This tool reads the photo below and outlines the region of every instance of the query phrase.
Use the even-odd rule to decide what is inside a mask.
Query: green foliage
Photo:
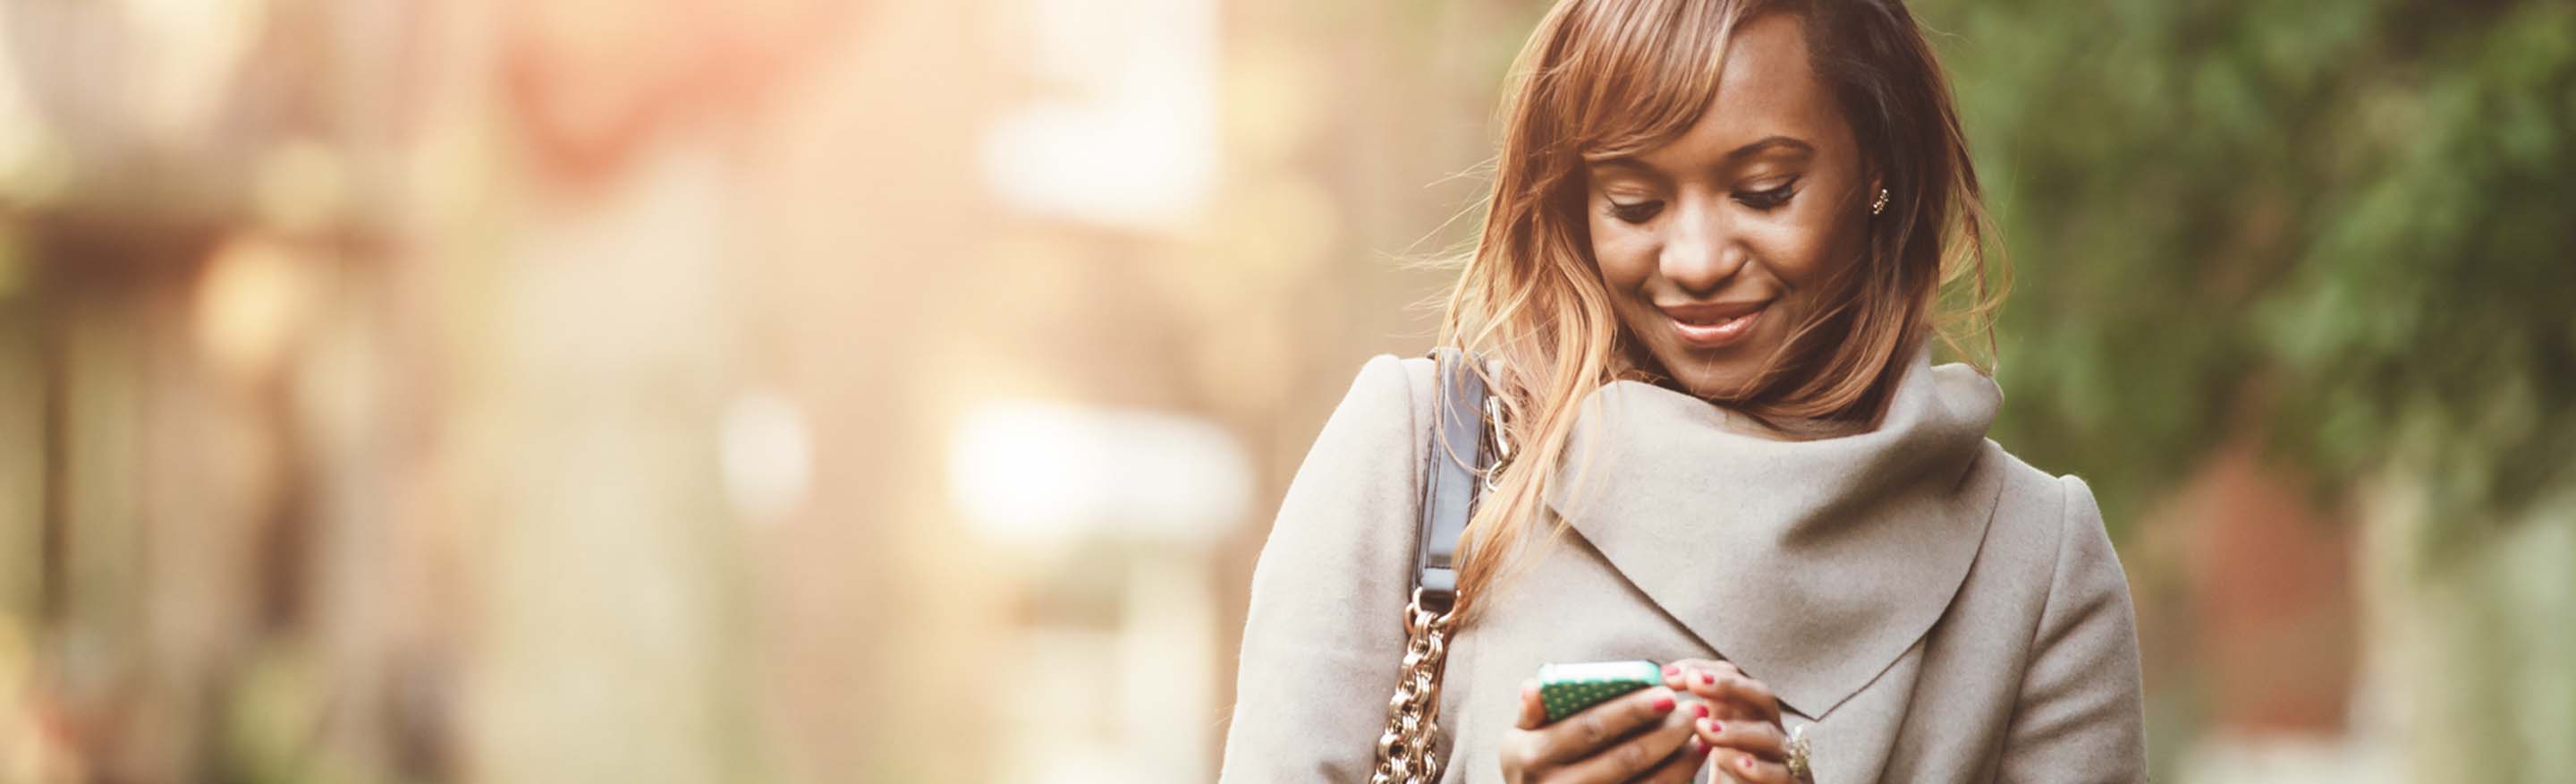
[[[2267,435],[2283,461],[2311,471],[2326,490],[2388,470],[2420,472],[2433,493],[2431,514],[2465,520],[2508,518],[2543,489],[2569,482],[2576,434],[2576,160],[2576,6],[2555,0],[2471,3],[2120,0],[2107,3],[1948,1],[1917,8],[1943,50],[2018,280],[2003,322],[2003,380],[2010,402],[1996,436],[2039,465],[2088,477],[2121,520],[2232,433]]]

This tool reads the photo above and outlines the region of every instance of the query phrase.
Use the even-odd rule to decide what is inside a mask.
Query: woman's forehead
[[[1792,14],[1769,13],[1746,20],[1730,38],[1717,88],[1705,111],[1683,134],[1667,144],[1635,156],[1639,162],[1656,169],[1698,168],[1760,157],[1803,156],[1847,146],[1848,133],[1832,97],[1812,68],[1800,20]]]

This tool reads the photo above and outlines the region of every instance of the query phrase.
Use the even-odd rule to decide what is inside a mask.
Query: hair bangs
[[[1557,81],[1555,116],[1568,124],[1564,138],[1578,159],[1596,160],[1637,155],[1667,144],[1687,131],[1714,101],[1733,28],[1746,16],[1750,1],[1690,2],[1677,0],[1591,6],[1596,13],[1569,20],[1571,44],[1551,69]]]

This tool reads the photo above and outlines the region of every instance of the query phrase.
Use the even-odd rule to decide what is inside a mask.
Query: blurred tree
[[[2328,491],[2390,470],[2422,475],[2430,515],[2460,523],[2430,527],[2426,543],[2472,541],[2469,521],[2514,519],[2543,489],[2566,485],[2576,441],[2576,202],[2567,183],[2576,170],[2576,5],[2554,0],[2449,3],[2367,0],[2322,4],[2284,0],[2088,3],[1940,1],[1918,9],[1945,52],[2018,279],[2003,325],[2003,383],[2014,400],[1997,435],[2038,464],[2092,478],[2119,522],[2235,432],[2269,436],[2282,462],[2313,472]]]
[[[2576,5],[2560,0],[2436,3],[2419,0],[2197,0],[2094,3],[1929,1],[1917,11],[1939,35],[2018,281],[2000,328],[2007,407],[1995,435],[2033,463],[2091,479],[2117,530],[2229,440],[2263,439],[2277,464],[2314,478],[2324,507],[2360,521],[2369,586],[2359,591],[2383,630],[2365,645],[2391,681],[2362,683],[2400,729],[2409,774],[2460,781],[2560,780],[2576,691],[2565,672],[2576,638],[2533,620],[2565,617],[2576,597],[2565,588],[2576,472],[2576,190]],[[2188,714],[2193,683],[2165,683],[2157,702]],[[2167,762],[2197,738],[2163,737],[2152,745]],[[2353,743],[2370,746],[2371,727],[2354,727]]]

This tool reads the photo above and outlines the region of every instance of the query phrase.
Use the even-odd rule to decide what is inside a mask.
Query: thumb
[[[1546,724],[1546,715],[1544,706],[1540,697],[1540,684],[1535,680],[1524,681],[1521,690],[1521,707],[1516,728],[1523,730],[1535,730]]]

